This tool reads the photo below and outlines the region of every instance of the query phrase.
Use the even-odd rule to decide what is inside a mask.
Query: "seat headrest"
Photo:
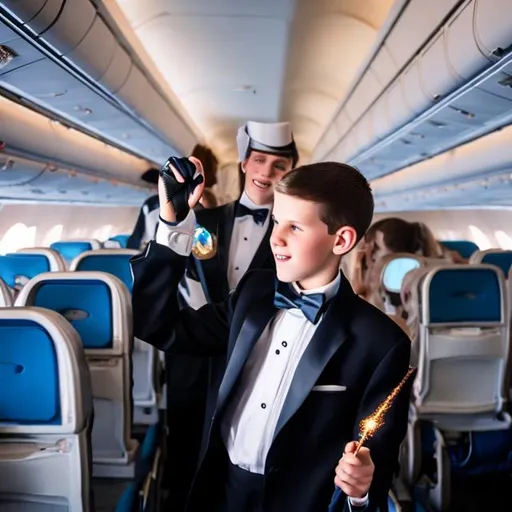
[[[123,355],[131,352],[132,336],[131,299],[126,286],[115,276],[102,272],[87,271],[87,272],[77,271],[73,272],[51,273],[42,274],[31,280],[16,299],[16,306],[36,306],[46,308],[57,312],[67,319],[79,334],[87,353],[103,355]]]
[[[505,278],[508,279],[509,273],[512,268],[512,251],[495,249],[490,249],[488,250],[475,252],[471,257],[469,261],[470,264],[479,263],[483,263],[496,266],[503,271]]]
[[[479,247],[473,242],[465,240],[458,240],[456,241],[440,241],[440,243],[450,250],[456,251],[465,259],[469,259],[471,255],[475,252],[479,250]]]
[[[0,256],[0,276],[9,287],[13,289],[24,285],[30,279],[41,273],[50,271],[50,264],[47,258],[43,255],[33,254],[13,253]]]
[[[434,268],[426,275],[422,285],[423,321],[427,323],[499,323],[503,321],[505,313],[504,304],[505,283],[500,271],[491,265],[455,265]]]
[[[75,257],[84,252],[89,250],[93,250],[101,248],[101,243],[97,240],[92,239],[88,240],[66,240],[55,242],[50,245],[50,248],[58,252],[64,259],[68,263],[72,261]]]
[[[18,250],[15,254],[29,254],[41,256],[45,257],[48,261],[49,267],[49,271],[57,272],[66,270],[66,266],[65,262],[60,254],[56,251],[52,249],[45,247],[36,247],[32,248],[26,248]]]
[[[2,308],[0,312],[0,379],[5,392],[0,394],[0,433],[12,432],[37,433],[75,433],[84,429],[86,421],[92,413],[92,398],[90,378],[81,343],[76,331],[58,314],[38,308]]]
[[[105,241],[103,245],[106,249],[108,246],[108,242],[111,242],[118,245],[113,245],[110,247],[115,248],[127,248],[127,244],[128,240],[131,236],[126,234],[122,234],[120,235],[116,235],[111,237],[106,241]]]
[[[106,272],[115,276],[120,279],[131,293],[133,282],[133,277],[130,264],[130,259],[135,255],[139,254],[139,251],[128,249],[100,249],[93,251],[86,251],[75,258],[70,265],[70,270],[87,271],[95,271]]]

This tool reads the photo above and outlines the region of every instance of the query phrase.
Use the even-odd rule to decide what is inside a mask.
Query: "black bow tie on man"
[[[238,203],[236,209],[235,217],[252,216],[255,223],[258,225],[262,226],[265,222],[267,218],[269,211],[268,209],[264,208],[255,209],[251,209],[240,203]]]

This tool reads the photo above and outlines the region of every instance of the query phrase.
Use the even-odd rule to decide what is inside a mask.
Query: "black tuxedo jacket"
[[[343,276],[340,288],[330,304],[299,364],[283,407],[266,462],[264,512],[281,512],[285,510],[307,512],[327,511],[334,488],[334,470],[347,442],[358,439],[358,423],[373,411],[399,382],[408,370],[410,353],[410,341],[402,330],[384,314],[354,294],[347,280]],[[152,242],[145,253],[131,260],[134,277],[133,298],[134,334],[164,351],[209,356],[216,354],[227,354],[227,365],[215,406],[208,414],[209,423],[197,473],[189,499],[189,511],[210,510],[223,488],[226,453],[220,436],[222,418],[251,350],[276,310],[273,304],[275,272],[262,270],[247,273],[227,302],[219,304],[209,304],[197,311],[190,309],[179,310],[176,299],[176,288],[185,268],[186,258],[178,256],[170,249]],[[410,386],[398,396],[386,419],[386,423],[368,443],[375,466],[375,471],[367,510],[387,510],[386,498],[394,473],[398,468],[398,450],[406,431]],[[318,391],[313,388],[320,385],[338,385],[344,391]],[[339,500],[339,510],[346,510],[346,500]]]
[[[235,201],[212,209],[204,209],[196,211],[197,223],[205,228],[217,237],[217,253],[214,258],[207,260],[197,260],[191,255],[187,265],[187,276],[201,282],[202,287],[209,302],[221,302],[227,299],[229,292],[229,288],[227,276],[231,238],[235,217],[236,207],[239,201]],[[254,255],[248,270],[267,268],[275,269],[274,259],[271,252],[269,240],[272,229],[271,221],[266,233]]]

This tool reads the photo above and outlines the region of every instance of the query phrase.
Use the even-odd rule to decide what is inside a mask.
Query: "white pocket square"
[[[312,391],[339,392],[344,391],[348,388],[346,386],[334,385],[320,385],[312,387]]]

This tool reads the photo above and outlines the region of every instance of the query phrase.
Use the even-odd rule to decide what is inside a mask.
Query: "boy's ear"
[[[333,250],[334,254],[338,255],[342,255],[346,254],[352,250],[357,243],[357,235],[356,231],[353,227],[349,226],[343,226],[337,230],[335,234],[335,240]]]

